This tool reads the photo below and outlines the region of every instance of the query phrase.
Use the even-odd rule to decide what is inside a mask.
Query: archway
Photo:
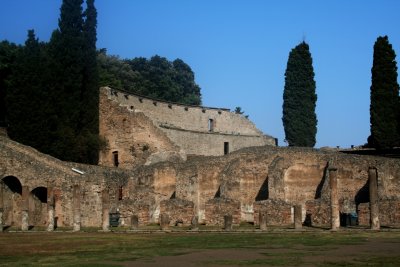
[[[29,224],[32,226],[45,226],[47,222],[47,188],[45,187],[37,187],[32,190],[30,194],[29,209]]]
[[[18,178],[14,176],[7,176],[0,180],[3,184],[2,196],[3,198],[3,224],[6,228],[12,226],[21,226],[21,213],[22,191],[22,185]]]

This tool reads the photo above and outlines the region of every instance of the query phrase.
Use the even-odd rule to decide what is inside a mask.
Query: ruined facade
[[[159,222],[160,214],[168,214],[172,225],[179,224],[188,225],[195,215],[201,223],[208,225],[222,225],[224,215],[232,215],[234,225],[244,221],[258,224],[260,211],[266,213],[268,225],[291,225],[293,221],[293,205],[302,205],[302,221],[310,220],[311,225],[329,225],[331,217],[330,210],[330,169],[334,166],[336,170],[338,207],[341,214],[358,212],[360,224],[369,224],[369,204],[368,171],[371,166],[377,167],[377,191],[381,226],[400,227],[400,203],[398,192],[400,185],[400,159],[359,156],[308,149],[279,148],[270,146],[242,149],[224,156],[199,156],[191,157],[185,162],[161,162],[128,170],[112,167],[90,166],[64,162],[42,154],[33,149],[14,142],[4,137],[0,137],[0,176],[1,180],[0,203],[3,225],[21,226],[25,212],[29,215],[28,224],[32,226],[46,226],[49,222],[48,210],[54,208],[55,225],[74,228],[76,224],[85,227],[100,227],[109,212],[119,211],[121,216],[119,225],[130,225],[134,215],[138,218],[139,226]],[[54,196],[54,203],[49,199]]]
[[[188,106],[160,101],[143,97],[112,89],[104,86],[100,91],[100,134],[106,141],[107,145],[100,154],[100,165],[107,166],[117,166],[121,168],[131,168],[135,166],[168,160],[185,160],[187,155],[219,156],[245,147],[271,145],[275,146],[276,140],[269,136],[265,135],[249,120],[242,115],[231,112],[227,109],[202,107],[198,106]]]

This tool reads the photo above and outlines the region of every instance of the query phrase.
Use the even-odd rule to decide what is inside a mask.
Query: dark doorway
[[[118,167],[119,163],[118,155],[118,151],[114,151],[113,154],[113,162],[115,167]]]
[[[230,154],[229,153],[229,142],[224,142],[224,155]]]

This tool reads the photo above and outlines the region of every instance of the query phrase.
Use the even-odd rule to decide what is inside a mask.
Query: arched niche
[[[17,177],[13,176],[7,176],[1,179],[2,187],[2,194],[3,206],[3,225],[6,227],[14,226],[18,227],[21,223],[21,212],[22,190],[22,185],[20,181]]]
[[[47,188],[42,186],[34,188],[30,193],[29,210],[29,224],[34,227],[37,226],[45,226],[47,222]]]

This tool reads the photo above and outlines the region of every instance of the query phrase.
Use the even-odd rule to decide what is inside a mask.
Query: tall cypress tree
[[[99,137],[98,139],[99,129],[99,78],[97,64],[97,55],[96,48],[97,34],[96,30],[97,24],[97,12],[94,4],[94,0],[87,0],[87,8],[83,15],[85,19],[83,26],[84,49],[83,62],[83,78],[81,92],[80,114],[81,119],[80,124],[77,128],[81,129],[80,136],[81,146],[80,156],[82,161],[93,164],[97,164],[98,160],[98,155]]]
[[[285,74],[285,84],[283,96],[283,124],[285,132],[285,136],[289,146],[314,147],[316,142],[317,122],[315,111],[317,96],[315,91],[316,87],[314,79],[314,72],[312,64],[312,59],[308,44],[303,42],[290,51]]]
[[[83,85],[85,69],[85,46],[83,30],[84,23],[82,9],[83,0],[63,0],[61,10],[58,29],[54,31],[49,44],[50,47],[49,52],[52,59],[51,70],[53,75],[51,100],[56,106],[56,126],[55,135],[58,137],[52,140],[52,155],[64,160],[82,162],[86,163],[87,159],[82,155],[85,145],[85,141],[81,134],[82,130],[82,106],[85,95],[83,92]]]
[[[378,149],[386,149],[391,148],[399,143],[399,92],[399,85],[397,81],[397,69],[396,56],[391,44],[390,44],[387,36],[382,37],[378,37],[374,45],[373,64],[371,71],[372,75],[370,113],[371,137],[373,145]]]

